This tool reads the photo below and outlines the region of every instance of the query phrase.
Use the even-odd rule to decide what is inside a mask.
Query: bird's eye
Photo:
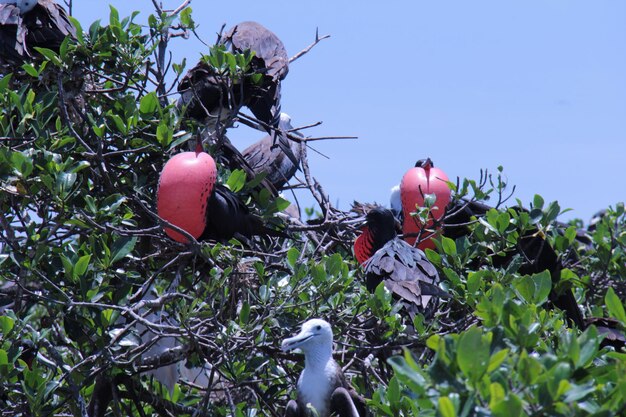
[[[317,325],[316,328],[316,330],[321,330],[321,325]]]

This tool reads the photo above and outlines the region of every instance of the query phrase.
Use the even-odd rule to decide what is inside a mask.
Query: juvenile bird
[[[281,348],[284,352],[298,348],[305,354],[305,367],[297,382],[297,401],[290,400],[286,408],[285,417],[308,417],[313,415],[309,410],[309,405],[315,409],[319,417],[327,417],[334,413],[342,417],[365,417],[367,413],[364,399],[358,395],[354,389],[346,380],[341,368],[332,357],[333,349],[333,333],[329,323],[320,319],[311,319],[303,324],[300,333],[296,336],[283,340]]]

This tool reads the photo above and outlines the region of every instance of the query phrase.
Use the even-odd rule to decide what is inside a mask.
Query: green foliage
[[[294,231],[291,239],[257,239],[250,242],[204,242],[183,246],[166,237],[153,213],[159,171],[170,156],[182,150],[197,131],[185,125],[168,97],[172,90],[164,62],[170,30],[192,30],[196,27],[189,7],[174,15],[158,12],[137,23],[137,13],[123,19],[112,6],[108,21],[77,28],[77,41],[64,41],[58,51],[39,49],[40,57],[0,79],[0,136],[9,140],[0,146],[0,355],[0,408],[7,415],[82,415],[97,401],[105,401],[106,415],[281,415],[302,367],[301,358],[280,352],[280,341],[308,317],[323,317],[332,322],[340,358],[357,390],[368,397],[371,410],[380,416],[528,416],[621,415],[626,401],[626,354],[599,345],[604,337],[594,325],[583,331],[569,328],[561,312],[550,308],[550,291],[573,291],[586,314],[615,319],[623,332],[626,266],[626,218],[623,203],[609,209],[582,241],[576,226],[556,223],[560,207],[536,195],[529,210],[502,207],[507,185],[502,172],[450,185],[457,197],[491,201],[496,207],[470,223],[467,235],[454,240],[443,236],[425,254],[437,268],[452,299],[440,302],[435,315],[424,312],[410,316],[381,284],[372,295],[362,286],[363,273],[351,256],[352,227],[339,223],[323,228],[317,223]],[[271,222],[289,203],[257,189],[264,177],[246,178],[244,171],[219,167],[219,178],[256,213]],[[523,256],[503,264],[502,255],[514,253],[528,233],[547,239],[565,265],[556,281],[549,271],[522,274]],[[235,54],[214,46],[204,60],[219,74],[239,83],[245,75],[259,82],[261,74],[250,74],[251,53]],[[171,391],[144,372],[170,364],[207,371],[201,380],[181,378]],[[164,351],[151,351],[155,342],[173,341]],[[39,350],[31,365],[27,362],[30,342]],[[184,74],[185,62],[170,66],[175,75]],[[320,215],[311,207],[304,212],[310,218]],[[111,391],[115,400],[104,400]]]

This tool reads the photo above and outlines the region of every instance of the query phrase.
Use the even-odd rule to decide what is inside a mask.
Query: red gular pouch
[[[439,234],[441,226],[440,221],[444,215],[447,206],[451,198],[451,191],[448,185],[449,178],[444,171],[435,167],[429,158],[417,162],[415,167],[408,170],[404,175],[401,182],[400,189],[403,212],[403,231],[405,241],[411,245],[415,245],[416,238],[421,237],[418,246],[422,250],[435,247],[432,239]],[[427,221],[423,223],[419,216],[411,216],[411,213],[416,211],[416,206],[425,208],[425,199],[434,197],[434,201],[431,206]]]
[[[214,189],[217,173],[215,161],[209,154],[199,150],[195,152],[182,152],[172,157],[164,166],[160,176],[157,192],[157,212],[160,217],[172,224],[184,230],[196,239],[201,236],[206,226],[207,218],[207,203]],[[165,227],[166,235],[180,243],[188,243],[188,238],[170,228]]]

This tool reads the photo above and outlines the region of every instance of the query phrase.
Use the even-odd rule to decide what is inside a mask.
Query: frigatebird
[[[170,159],[163,168],[159,180],[157,192],[157,212],[161,218],[185,230],[195,238],[226,241],[234,237],[240,240],[256,236],[287,236],[283,233],[266,226],[260,217],[252,213],[246,205],[234,192],[217,182],[217,169],[213,158],[202,150],[202,144],[198,141],[196,151],[179,153]],[[179,242],[187,243],[186,237],[170,228],[164,228],[168,235]]]
[[[347,381],[341,368],[333,358],[333,333],[329,323],[321,319],[311,319],[303,324],[299,334],[283,341],[281,347],[282,351],[288,351],[298,348],[305,354],[305,367],[298,380],[297,387],[297,400],[290,400],[286,408],[285,417],[310,417],[309,405],[315,409],[318,417],[328,417],[332,414],[341,417],[366,417],[367,411],[364,400]]]
[[[535,228],[525,232],[519,239],[515,248],[501,255],[492,257],[494,266],[507,266],[517,254],[521,255],[523,261],[518,270],[520,274],[526,275],[539,273],[546,270],[550,272],[553,284],[549,297],[552,304],[563,311],[570,322],[580,328],[585,328],[583,316],[571,289],[556,290],[555,286],[560,280],[562,267],[562,262],[548,241]],[[469,224],[476,219],[484,216],[492,208],[484,203],[475,201],[459,200],[449,203],[447,210],[449,214],[443,217],[443,236],[454,239],[468,235],[470,231]],[[516,207],[515,210],[525,210]]]
[[[392,212],[385,208],[377,206],[368,212],[366,216],[366,224],[361,235],[355,240],[354,249],[356,258],[363,266],[366,276],[366,285],[369,292],[374,292],[379,284],[383,281],[386,288],[396,297],[421,311],[425,310],[433,296],[440,297],[449,297],[449,294],[438,287],[439,277],[437,270],[420,249],[413,247],[397,236],[396,227],[396,220]]]
[[[287,133],[293,130],[290,116],[285,113],[281,113],[279,126],[280,128],[277,139],[282,146],[273,146],[274,140],[271,135],[267,135],[259,141],[246,148],[242,153],[245,160],[257,175],[265,172],[266,178],[278,192],[280,191],[296,172],[301,159],[303,142],[292,140],[287,137]],[[283,149],[288,149],[291,155],[287,154]],[[299,164],[293,163],[294,158]]]
[[[507,266],[517,254],[521,255],[524,261],[518,271],[524,275],[538,273],[548,269],[554,285],[559,282],[562,268],[562,262],[548,242],[535,229],[531,229],[520,237],[516,248],[500,256],[496,256],[492,258],[495,266]],[[492,207],[482,202],[463,199],[455,199],[449,203],[446,209],[446,213],[441,220],[443,224],[443,236],[454,239],[469,235],[471,231],[469,225],[477,219],[484,216]],[[559,292],[554,287],[550,293],[549,299],[553,305],[564,311],[570,322],[580,328],[584,328],[585,326],[582,314],[571,289],[567,289]],[[389,204],[398,205],[397,198],[393,188]],[[415,164],[420,164],[421,160]]]
[[[280,104],[280,82],[287,76],[289,59],[282,41],[272,32],[257,22],[242,22],[232,28],[220,39],[220,43],[233,53],[243,53],[248,50],[254,53],[249,73],[244,76],[243,83],[234,85],[233,81],[219,74],[209,65],[202,61],[184,75],[177,89],[181,95],[178,105],[180,109],[186,106],[186,114],[190,117],[203,121],[210,119],[226,117],[230,112],[237,113],[242,106],[247,106],[257,119],[263,123],[263,127],[271,134],[279,127]],[[261,80],[256,82],[251,77],[256,74],[261,74]]]
[[[58,52],[60,45],[66,37],[76,38],[76,30],[70,21],[64,9],[52,0],[0,0],[0,59],[5,64],[18,65],[35,53],[35,47],[47,48]]]

